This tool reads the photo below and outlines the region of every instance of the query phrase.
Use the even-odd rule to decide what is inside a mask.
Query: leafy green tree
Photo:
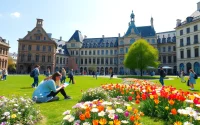
[[[158,50],[151,45],[144,39],[139,39],[131,45],[128,52],[125,56],[124,63],[125,67],[131,69],[139,69],[141,73],[141,77],[142,76],[142,72],[148,68],[148,66],[154,67],[157,68],[159,64],[158,57]]]
[[[13,58],[10,56],[8,56],[8,70],[9,72],[13,72],[16,71],[16,64],[14,62]]]

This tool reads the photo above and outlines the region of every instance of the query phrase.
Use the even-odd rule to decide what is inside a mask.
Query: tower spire
[[[133,21],[134,23],[134,18],[135,16],[132,9],[132,12],[130,16],[131,20],[131,23]]]

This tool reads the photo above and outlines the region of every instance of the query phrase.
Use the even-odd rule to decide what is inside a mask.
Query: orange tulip
[[[88,110],[86,113],[85,111],[85,116],[86,118],[90,118],[91,116],[90,117],[90,112]]]
[[[136,103],[137,104],[141,103],[140,102],[137,98]]]
[[[174,105],[175,101],[173,101],[172,99],[168,101],[170,105]]]
[[[99,106],[97,107],[99,111],[99,112],[104,111],[104,107],[103,106]]]
[[[114,125],[121,125],[121,121],[120,121],[117,119],[114,120]]]
[[[98,125],[99,120],[98,122],[98,120],[93,120],[92,123],[92,125]]]
[[[79,117],[80,120],[84,121],[85,119],[85,114],[81,114]]]
[[[107,123],[106,119],[105,118],[101,118],[99,122],[99,124],[104,125]]]
[[[136,114],[138,113],[138,109],[134,109],[133,111],[135,115]]]
[[[176,125],[182,125],[182,122],[178,121],[177,121],[173,124]]]
[[[178,114],[177,113],[176,109],[174,107],[172,110],[171,108],[171,113],[174,115]]]
[[[132,115],[130,118],[130,122],[131,120],[133,122],[135,119],[134,115],[133,117]]]
[[[158,99],[154,99],[155,104],[158,104],[159,102],[159,100]]]

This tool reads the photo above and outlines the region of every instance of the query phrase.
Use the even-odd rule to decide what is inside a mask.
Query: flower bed
[[[0,113],[1,117],[0,121],[1,125],[11,125],[15,124],[32,125],[36,123],[42,118],[38,109],[33,106],[34,104],[34,103],[30,98],[18,97],[13,97],[10,99],[7,98],[3,96],[1,96],[0,99]]]
[[[124,114],[128,110],[127,103],[132,108],[131,112],[135,112],[131,104],[135,103],[140,104],[140,108],[136,111],[143,113],[148,116],[159,118],[165,120],[167,124],[181,125],[182,124],[189,124],[200,125],[200,98],[199,94],[195,93],[186,92],[181,90],[178,90],[172,86],[162,87],[148,81],[144,80],[140,80],[134,79],[133,82],[135,84],[114,84],[102,85],[102,88],[108,96],[110,106],[108,105],[106,100],[95,101],[78,103],[75,107],[75,111],[71,115],[67,114],[64,118],[63,124],[72,124],[72,122],[79,124],[96,124],[94,125],[102,124],[111,122],[115,125],[120,124],[140,124],[139,118],[135,121],[131,121],[129,117],[124,117],[124,115],[119,115],[117,111],[121,110]],[[116,112],[113,113],[119,117],[111,119],[108,111],[108,107],[109,107]],[[133,117],[140,116],[136,113],[132,113]],[[103,110],[99,110],[97,107],[102,105]],[[105,114],[103,116],[99,115],[101,111]],[[114,99],[119,99],[119,96],[121,100],[110,101]],[[85,116],[88,112],[90,117]],[[94,114],[94,109],[98,109]],[[118,105],[114,102],[119,102],[119,105]],[[81,119],[83,115],[85,119]],[[70,123],[71,117],[73,119]],[[94,121],[97,119],[98,123]],[[127,123],[123,122],[127,120]]]

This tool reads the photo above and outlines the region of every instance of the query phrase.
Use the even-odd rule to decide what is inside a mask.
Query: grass
[[[187,91],[191,91],[187,85],[187,82],[188,78],[187,75],[185,78],[186,82],[184,83],[182,83],[180,78],[174,77],[170,77],[170,79],[166,80],[164,80],[164,84],[167,86],[172,86],[178,89],[181,89]],[[200,90],[200,79],[197,79],[196,81],[196,85],[195,83],[194,86],[195,90],[191,92],[199,92]],[[156,80],[150,80],[158,84],[160,84],[158,79]]]
[[[102,84],[117,83],[123,82],[122,81],[121,79],[114,79],[110,80],[109,78],[98,78],[98,80],[88,76],[75,76],[76,84],[70,84],[67,88],[66,86],[65,90],[69,96],[70,95],[72,98],[71,100],[64,100],[64,97],[60,94],[57,95],[60,97],[60,100],[58,101],[47,103],[40,104],[36,104],[36,106],[39,106],[42,114],[45,118],[37,125],[60,125],[63,118],[62,113],[67,110],[71,109],[71,107],[77,103],[81,98],[81,91],[88,90],[86,89],[98,87]],[[8,76],[7,81],[0,81],[0,89],[1,87],[0,96],[2,96],[3,95],[7,97],[14,95],[23,96],[29,96],[31,99],[34,88],[31,88],[31,86],[33,79],[31,78],[27,75],[28,76]],[[161,120],[148,117],[144,116],[141,120],[144,124],[145,125],[164,125],[164,122]],[[43,77],[45,76],[40,76],[40,81],[45,78]],[[140,105],[135,105],[135,109],[136,108]],[[67,81],[69,80],[68,78]]]

